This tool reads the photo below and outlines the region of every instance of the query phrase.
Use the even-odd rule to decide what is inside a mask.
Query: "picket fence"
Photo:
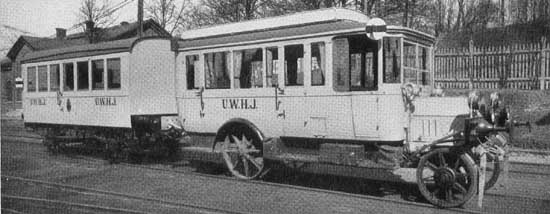
[[[550,45],[544,36],[539,43],[519,44],[513,44],[505,46],[495,47],[476,47],[471,40],[468,48],[438,48],[435,50],[434,73],[434,83],[445,88],[466,89],[470,88],[489,89],[502,89],[507,88],[511,89],[534,90],[550,90]]]

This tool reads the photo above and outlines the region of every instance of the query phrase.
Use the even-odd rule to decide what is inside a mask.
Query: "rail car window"
[[[284,47],[285,59],[285,86],[302,86],[304,77],[303,66],[303,62],[304,50],[303,45],[290,45]]]
[[[255,49],[250,49],[246,50],[234,51],[233,60],[234,70],[234,88],[258,88],[263,86],[263,52],[261,48],[257,48]]]
[[[361,35],[356,35],[334,38],[333,41],[332,55],[333,59],[333,73],[334,89],[337,91],[359,91],[378,90],[378,42],[368,39],[366,35],[360,34]]]
[[[60,86],[60,68],[58,64],[53,64],[51,65],[50,66],[50,73],[49,71],[50,79],[50,91],[55,91],[59,90]]]
[[[378,62],[377,57],[378,46],[377,42],[366,39],[366,36],[362,35],[358,36],[353,36],[348,38],[349,43],[350,73],[350,80],[351,90],[377,90],[377,70]]]
[[[313,86],[317,86],[324,85],[325,83],[325,66],[326,62],[325,51],[325,43],[323,42],[319,42],[317,43],[312,43],[311,46],[311,85]]]
[[[401,63],[400,39],[401,38],[396,38],[386,37],[383,41],[383,51],[384,57],[383,64],[384,62],[383,69],[383,83],[400,83]]]
[[[193,55],[189,56],[186,56],[186,60],[187,84],[187,89],[198,89],[198,85],[201,84],[197,82],[198,78],[198,69],[196,68],[197,62],[198,64],[199,56],[197,55]]]
[[[214,53],[210,53],[204,54],[205,62],[204,68],[205,72],[205,89],[226,89],[230,88],[230,67],[229,69],[230,61],[230,52],[218,52]]]
[[[429,56],[429,52],[428,48],[420,46],[418,44],[407,42],[405,42],[403,46],[404,62],[404,81],[422,85],[429,85],[431,82],[431,74],[429,70],[429,64],[428,60]]]
[[[47,66],[38,66],[37,70],[38,76],[38,91],[42,92],[48,90],[48,77]]]
[[[27,92],[36,92],[36,67],[28,67],[27,70]]]
[[[72,63],[65,63],[63,69],[63,74],[64,74],[63,78],[64,82],[64,91],[70,91],[74,90],[74,64]]]
[[[107,85],[108,89],[120,89],[121,87],[121,64],[120,58],[114,58],[110,59],[107,59]]]
[[[104,70],[105,68],[103,59],[99,60],[94,60],[91,62],[92,70],[92,89],[95,90],[100,90],[105,88],[104,85],[105,85],[104,76]]]
[[[276,47],[268,47],[270,48],[266,48],[266,85],[269,87],[273,87],[277,85],[277,83],[273,81],[273,74],[276,74],[278,69],[278,48]]]
[[[88,61],[80,61],[82,62],[77,62],[77,89],[80,90],[88,90],[89,88],[89,84],[88,65]]]

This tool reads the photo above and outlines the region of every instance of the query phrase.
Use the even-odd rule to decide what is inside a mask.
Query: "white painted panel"
[[[129,82],[130,80],[129,88],[132,105],[131,114],[177,114],[175,96],[175,81],[176,77],[175,72],[175,54],[170,48],[170,40],[164,39],[147,39],[137,42],[132,50],[129,62],[130,71]]]
[[[353,120],[355,135],[358,138],[364,138],[368,139],[373,138],[378,138],[379,134],[378,130],[379,120],[385,118],[382,114],[379,119],[378,110],[378,95],[362,94],[357,95],[352,95],[351,100],[353,112]]]

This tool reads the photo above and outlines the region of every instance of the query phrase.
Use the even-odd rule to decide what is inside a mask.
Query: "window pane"
[[[84,61],[82,62],[77,62],[77,86],[78,90],[87,90],[89,89],[89,85],[88,66],[88,61]]]
[[[27,70],[27,91],[30,92],[35,92],[36,90],[36,67],[28,67]]]
[[[96,60],[92,61],[92,88],[93,90],[104,89],[104,60]]]
[[[186,56],[186,60],[187,82],[187,89],[198,89],[198,81],[197,83],[198,78],[194,78],[199,76],[197,74],[198,70],[195,66],[199,59],[198,60],[199,56],[197,55],[193,55],[191,56]]]
[[[311,83],[313,86],[318,85],[324,85],[325,83],[325,66],[326,62],[325,53],[325,46],[324,42],[318,42],[320,43],[315,43],[311,44]]]
[[[234,51],[234,88],[241,88],[262,87],[263,83],[263,80],[262,49],[258,48],[256,49],[251,49],[239,51]]]
[[[70,91],[74,90],[74,64],[72,63],[68,63],[64,64],[64,77],[63,75],[64,83],[64,91]]]
[[[349,37],[349,49],[350,67],[349,65],[350,73],[350,80],[351,90],[377,90],[377,76],[378,66],[377,61],[378,42],[370,40],[364,35],[357,35]]]
[[[298,85],[303,85],[303,56],[304,52],[303,45],[291,45],[284,47],[285,57],[285,85],[289,86]]]
[[[405,42],[404,45],[403,49],[404,57],[404,66],[407,67],[416,68],[416,45],[408,43]]]
[[[424,85],[430,85],[431,81],[431,74],[428,61],[428,49],[424,47],[419,47],[419,64],[421,71],[422,69],[421,80],[421,84]]]
[[[277,47],[266,48],[266,78],[267,86],[272,87],[277,85],[277,83],[271,78],[273,78],[273,74],[277,73],[278,67],[277,68],[278,62],[278,51]]]
[[[400,44],[400,38],[384,38],[384,48],[383,52],[384,56],[383,81],[385,83],[400,83],[400,76],[401,52],[399,48]]]
[[[115,58],[113,59],[108,59],[107,62],[107,69],[108,75],[107,79],[108,83],[108,89],[120,89],[121,87],[121,76],[120,71],[121,73],[120,66],[120,58]]]
[[[38,90],[41,91],[47,91],[48,89],[48,79],[47,66],[39,66],[38,69]]]
[[[204,67],[205,73],[205,88],[210,89],[226,89],[230,88],[230,78],[229,80],[230,72],[229,67],[230,61],[229,52],[219,52],[215,53],[211,53],[205,54],[205,63]]]
[[[55,65],[50,65],[50,91],[55,91],[59,90],[60,84],[60,68],[58,64],[53,64]]]
[[[427,48],[423,47],[419,47],[419,60],[420,66],[419,68],[423,70],[429,70],[428,65],[428,52]]]

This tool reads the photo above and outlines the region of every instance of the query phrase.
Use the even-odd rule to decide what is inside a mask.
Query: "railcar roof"
[[[369,18],[363,14],[352,10],[335,8],[311,11],[281,16],[215,26],[201,29],[186,31],[178,42],[178,47],[182,50],[190,50],[219,47],[258,43],[268,41],[277,41],[295,38],[306,38],[309,36],[315,36],[348,33],[356,33],[363,32]],[[433,44],[435,40],[433,36],[428,34],[405,27],[393,26],[388,26],[388,34],[401,34],[410,39],[429,45]]]
[[[185,40],[181,40],[178,42],[178,46],[183,49],[190,49],[206,47],[231,45],[241,43],[252,43],[264,40],[280,38],[282,40],[286,38],[304,36],[318,34],[328,32],[344,31],[348,30],[353,31],[362,31],[366,27],[364,23],[355,22],[347,20],[336,20],[334,21],[329,21],[320,23],[273,29],[269,30],[242,33],[238,33],[213,37]]]
[[[280,16],[257,19],[247,21],[225,24],[192,30],[187,31],[182,34],[181,39],[187,40],[190,39],[195,39],[207,37],[256,31],[273,29],[274,28],[279,28],[323,22],[339,20],[346,20],[363,23],[365,24],[369,19],[366,15],[352,10],[340,8],[329,8],[325,9],[296,13]]]
[[[22,63],[32,63],[37,62],[58,60],[90,56],[109,54],[113,53],[128,52],[131,50],[132,45],[137,38],[129,38],[131,39],[126,39],[107,42],[95,43],[75,46],[67,47],[68,48],[51,49],[47,50],[30,52],[26,54],[22,57]]]

